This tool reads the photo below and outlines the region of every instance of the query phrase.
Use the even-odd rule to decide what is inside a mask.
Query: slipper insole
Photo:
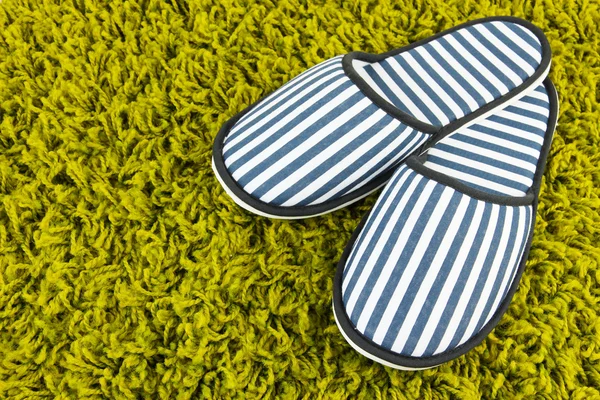
[[[461,129],[440,141],[429,150],[425,166],[455,178],[466,184],[489,193],[514,196],[523,196],[532,185],[533,179],[548,123],[549,112],[549,97],[544,85],[540,86],[514,104],[467,128]]]
[[[537,70],[542,60],[542,47],[540,41],[530,30],[516,23],[505,21],[490,21],[476,24],[459,29],[422,45],[375,63],[371,63],[355,60],[354,67],[362,78],[382,97],[396,107],[422,121],[437,126],[443,126],[478,109],[482,106],[500,97],[521,84]]]

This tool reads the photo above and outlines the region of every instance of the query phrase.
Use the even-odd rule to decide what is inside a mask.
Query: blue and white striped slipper
[[[341,331],[348,342],[362,354],[385,365],[402,369],[425,369],[446,362],[463,354],[481,342],[504,314],[517,287],[527,259],[532,237],[541,180],[556,123],[558,103],[556,91],[547,79],[543,84],[511,106],[479,122],[442,139],[421,155],[413,155],[397,169],[368,216],[364,218],[351,239],[339,263],[334,283],[334,314]]]
[[[542,83],[549,70],[550,60],[549,45],[541,30],[526,21],[510,17],[493,17],[469,22],[412,45],[380,55],[355,52],[328,60],[306,71],[270,95],[229,120],[217,135],[213,150],[213,168],[220,182],[237,204],[260,215],[278,218],[301,218],[324,214],[361,199],[387,182],[396,167],[411,154],[441,136],[473,123],[514,101]]]

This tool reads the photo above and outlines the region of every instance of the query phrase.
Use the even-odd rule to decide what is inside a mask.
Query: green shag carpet
[[[0,6],[0,399],[227,399],[231,398],[376,399],[600,399],[600,1],[592,0],[499,1],[451,0],[213,0],[181,1],[3,0]],[[218,129],[230,117],[317,62],[354,50],[385,52],[469,20],[494,14],[524,17],[544,29],[554,51],[551,75],[561,98],[560,118],[543,185],[534,241],[527,269],[510,309],[492,335],[467,355],[435,369],[417,372],[398,371],[379,365],[355,353],[338,332],[331,310],[332,281],[337,260],[359,219],[372,205],[377,195],[328,216],[293,222],[274,221],[246,213],[223,192],[211,170],[211,146]]]

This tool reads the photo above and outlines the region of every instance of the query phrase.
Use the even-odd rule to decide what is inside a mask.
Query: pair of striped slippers
[[[472,21],[411,45],[380,55],[353,52],[318,64],[225,123],[214,144],[213,167],[221,184],[238,205],[257,214],[275,218],[304,218],[324,214],[354,202],[383,186],[381,195],[355,231],[339,263],[334,282],[333,304],[335,319],[345,339],[361,354],[385,365],[401,369],[428,369],[460,356],[482,341],[504,314],[517,287],[530,248],[541,180],[557,119],[557,93],[547,77],[550,65],[550,45],[540,29],[525,21],[510,17],[495,17]]]

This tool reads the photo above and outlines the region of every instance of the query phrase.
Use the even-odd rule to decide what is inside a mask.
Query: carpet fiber
[[[3,0],[0,6],[0,399],[100,399],[277,398],[442,399],[600,398],[600,32],[600,1],[568,0],[527,1],[363,0],[326,1],[286,0],[111,1]],[[355,353],[338,332],[331,310],[332,281],[337,260],[362,214],[373,204],[376,195],[328,216],[293,222],[274,221],[246,213],[225,194],[211,171],[211,146],[218,129],[228,118],[319,61],[353,50],[383,52],[426,37],[470,19],[496,15],[522,16],[543,28],[554,51],[551,76],[559,92],[561,104],[559,124],[545,176],[532,251],[523,280],[507,314],[489,337],[469,354],[440,367],[422,372],[403,372],[383,367]]]

